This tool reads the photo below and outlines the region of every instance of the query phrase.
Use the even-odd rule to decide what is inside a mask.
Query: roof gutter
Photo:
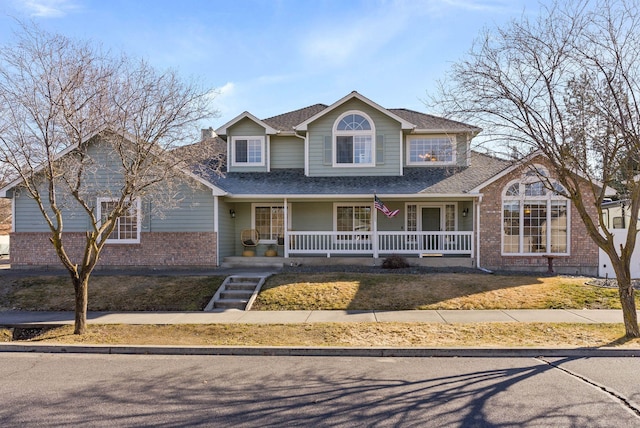
[[[245,199],[267,198],[271,199],[280,198],[321,199],[354,198],[372,198],[374,192],[362,194],[264,194],[260,195],[254,194],[227,194],[225,196],[231,199]],[[481,198],[483,194],[477,193],[472,194],[468,193],[444,194],[396,194],[376,193],[377,196],[390,200],[401,199],[436,199],[455,198],[474,199]]]

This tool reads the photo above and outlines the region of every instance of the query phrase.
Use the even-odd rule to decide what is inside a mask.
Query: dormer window
[[[422,165],[445,164],[455,163],[456,159],[455,140],[448,137],[412,136],[408,138],[407,165]]]
[[[334,126],[334,166],[375,166],[374,149],[374,138],[375,132],[373,124],[370,118],[363,113],[350,111],[339,117]]]
[[[265,154],[265,141],[264,137],[259,137],[253,136],[251,137],[232,137],[232,151],[233,157],[232,164],[240,166],[261,166],[265,165],[264,152]]]

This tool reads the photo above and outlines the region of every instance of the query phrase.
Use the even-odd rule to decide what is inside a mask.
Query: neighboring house
[[[605,203],[602,207],[605,220],[608,229],[613,235],[616,249],[626,242],[630,218],[629,202],[625,200],[619,201],[613,201]],[[603,250],[599,250],[599,265],[598,276],[612,278],[617,277],[614,271],[609,257]],[[640,242],[638,242],[632,254],[631,269],[631,276],[636,279],[640,278]]]
[[[162,218],[155,218],[142,200],[138,211],[123,220],[135,233],[108,246],[100,265],[150,265],[213,266],[250,260],[253,266],[267,259],[241,258],[246,246],[241,240],[242,231],[259,231],[259,242],[247,246],[259,256],[274,248],[279,253],[278,263],[357,263],[380,264],[382,258],[395,254],[410,258],[415,264],[537,271],[547,271],[549,257],[558,272],[596,274],[599,254],[569,202],[548,191],[523,166],[470,150],[471,141],[481,130],[470,125],[405,109],[386,109],[354,91],[330,106],[318,104],[263,120],[246,111],[217,129],[214,137],[227,148],[226,175],[219,176],[199,167],[198,190],[182,202],[182,209],[172,210]],[[29,203],[17,191],[19,182],[0,190],[0,196],[12,197],[16,214],[11,256],[13,266],[40,264],[40,256],[29,251],[35,238],[40,252],[53,253],[46,246],[46,229]],[[374,195],[391,211],[400,210],[391,219],[375,208]],[[56,262],[47,255],[47,264]],[[544,167],[543,157],[537,162]]]
[[[9,254],[10,241],[9,234],[11,230],[11,205],[10,201],[6,200],[0,199],[0,256]]]

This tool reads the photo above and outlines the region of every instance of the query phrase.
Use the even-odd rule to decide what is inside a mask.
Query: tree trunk
[[[618,276],[617,278],[619,295],[621,303],[625,328],[625,336],[628,338],[636,338],[640,337],[640,331],[638,324],[634,292],[630,276]]]
[[[88,296],[88,288],[89,276],[72,276],[75,293],[75,315],[74,334],[82,335],[86,333],[87,329],[87,318]]]

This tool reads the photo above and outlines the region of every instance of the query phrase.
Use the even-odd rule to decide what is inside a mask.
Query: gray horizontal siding
[[[163,208],[159,201],[142,198],[142,231],[175,232],[213,232],[213,196],[211,190],[201,184],[197,184],[185,176],[184,182],[179,185],[176,207]],[[109,150],[106,145],[94,144],[89,151],[89,155],[94,158],[94,165],[85,178],[86,185],[82,192],[86,200],[95,207],[99,198],[119,196],[121,181],[115,157],[109,155]],[[15,193],[15,232],[48,232],[49,229],[36,203],[24,189]],[[63,230],[67,232],[83,232],[91,229],[90,217],[73,198],[62,190],[57,193],[58,205],[63,209]],[[46,193],[42,193],[46,198]]]
[[[357,99],[353,99],[309,125],[309,176],[360,176],[383,175],[399,175],[401,162],[400,155],[401,142],[400,138],[401,132],[400,123]],[[365,112],[372,120],[375,126],[374,137],[383,136],[384,144],[384,163],[371,167],[335,167],[324,164],[324,142],[325,136],[332,136],[334,123],[340,115],[350,110]]]
[[[271,160],[271,168],[277,169],[280,168],[291,168],[300,169],[304,168],[304,140],[296,137],[271,137],[271,152],[270,156]]]

